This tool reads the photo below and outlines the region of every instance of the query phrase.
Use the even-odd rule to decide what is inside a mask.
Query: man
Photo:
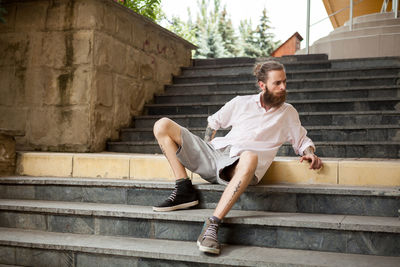
[[[217,112],[209,118],[204,140],[192,134],[185,128],[166,118],[159,119],[154,126],[154,134],[175,175],[176,181],[175,189],[167,200],[157,206],[153,207],[153,211],[169,211],[191,207],[199,204],[196,192],[186,172],[184,167],[196,173],[209,182],[227,185],[215,210],[212,217],[207,219],[197,242],[200,251],[217,254],[221,253],[217,237],[218,229],[221,222],[248,185],[255,185],[261,180],[274,158],[280,146],[287,141],[291,143],[296,153],[302,156],[300,161],[306,160],[310,162],[310,169],[318,169],[322,167],[322,162],[314,153],[315,147],[313,143],[306,135],[306,131],[301,125],[298,114],[292,105],[285,103],[286,95],[286,77],[284,66],[280,63],[273,60],[255,65],[254,71],[261,93],[254,95],[238,96],[227,103]],[[224,137],[214,138],[216,131],[220,128],[227,128],[232,126],[232,130]]]

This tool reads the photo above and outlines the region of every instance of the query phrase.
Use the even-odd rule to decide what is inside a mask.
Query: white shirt
[[[285,103],[278,108],[272,108],[267,111],[261,106],[260,97],[261,93],[256,95],[238,96],[228,102],[217,112],[208,118],[208,125],[215,130],[232,126],[232,128],[226,136],[214,138],[210,143],[216,150],[231,145],[230,157],[239,155],[244,151],[252,151],[258,155],[258,163],[255,174],[259,181],[262,179],[277,153],[280,146],[286,142],[290,142],[298,155],[303,155],[304,150],[311,145],[315,149],[313,142],[306,136],[307,132],[301,125],[298,113],[291,104]]]

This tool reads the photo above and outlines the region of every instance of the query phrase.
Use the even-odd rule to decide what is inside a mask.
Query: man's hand
[[[323,165],[322,161],[314,154],[314,151],[312,147],[308,147],[304,152],[305,155],[302,156],[300,160],[300,162],[303,162],[303,160],[306,160],[310,162],[310,168],[308,169],[320,169]]]

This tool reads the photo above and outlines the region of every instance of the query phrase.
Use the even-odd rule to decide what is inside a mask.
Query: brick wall
[[[140,113],[145,102],[151,100],[154,93],[161,92],[166,84],[172,83],[172,75],[178,75],[181,67],[191,65],[191,51],[194,46],[145,18],[111,0],[59,0],[13,1],[1,1],[8,12],[5,17],[7,24],[0,24],[0,129],[24,132],[23,136],[16,136],[17,150],[26,150],[91,152],[104,150],[106,139],[118,139],[118,130],[129,125],[132,117]]]

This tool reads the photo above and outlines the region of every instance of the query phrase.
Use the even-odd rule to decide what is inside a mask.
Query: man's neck
[[[262,108],[263,108],[267,111],[271,109],[271,106],[264,103],[263,98],[261,93],[260,97],[260,101]]]

